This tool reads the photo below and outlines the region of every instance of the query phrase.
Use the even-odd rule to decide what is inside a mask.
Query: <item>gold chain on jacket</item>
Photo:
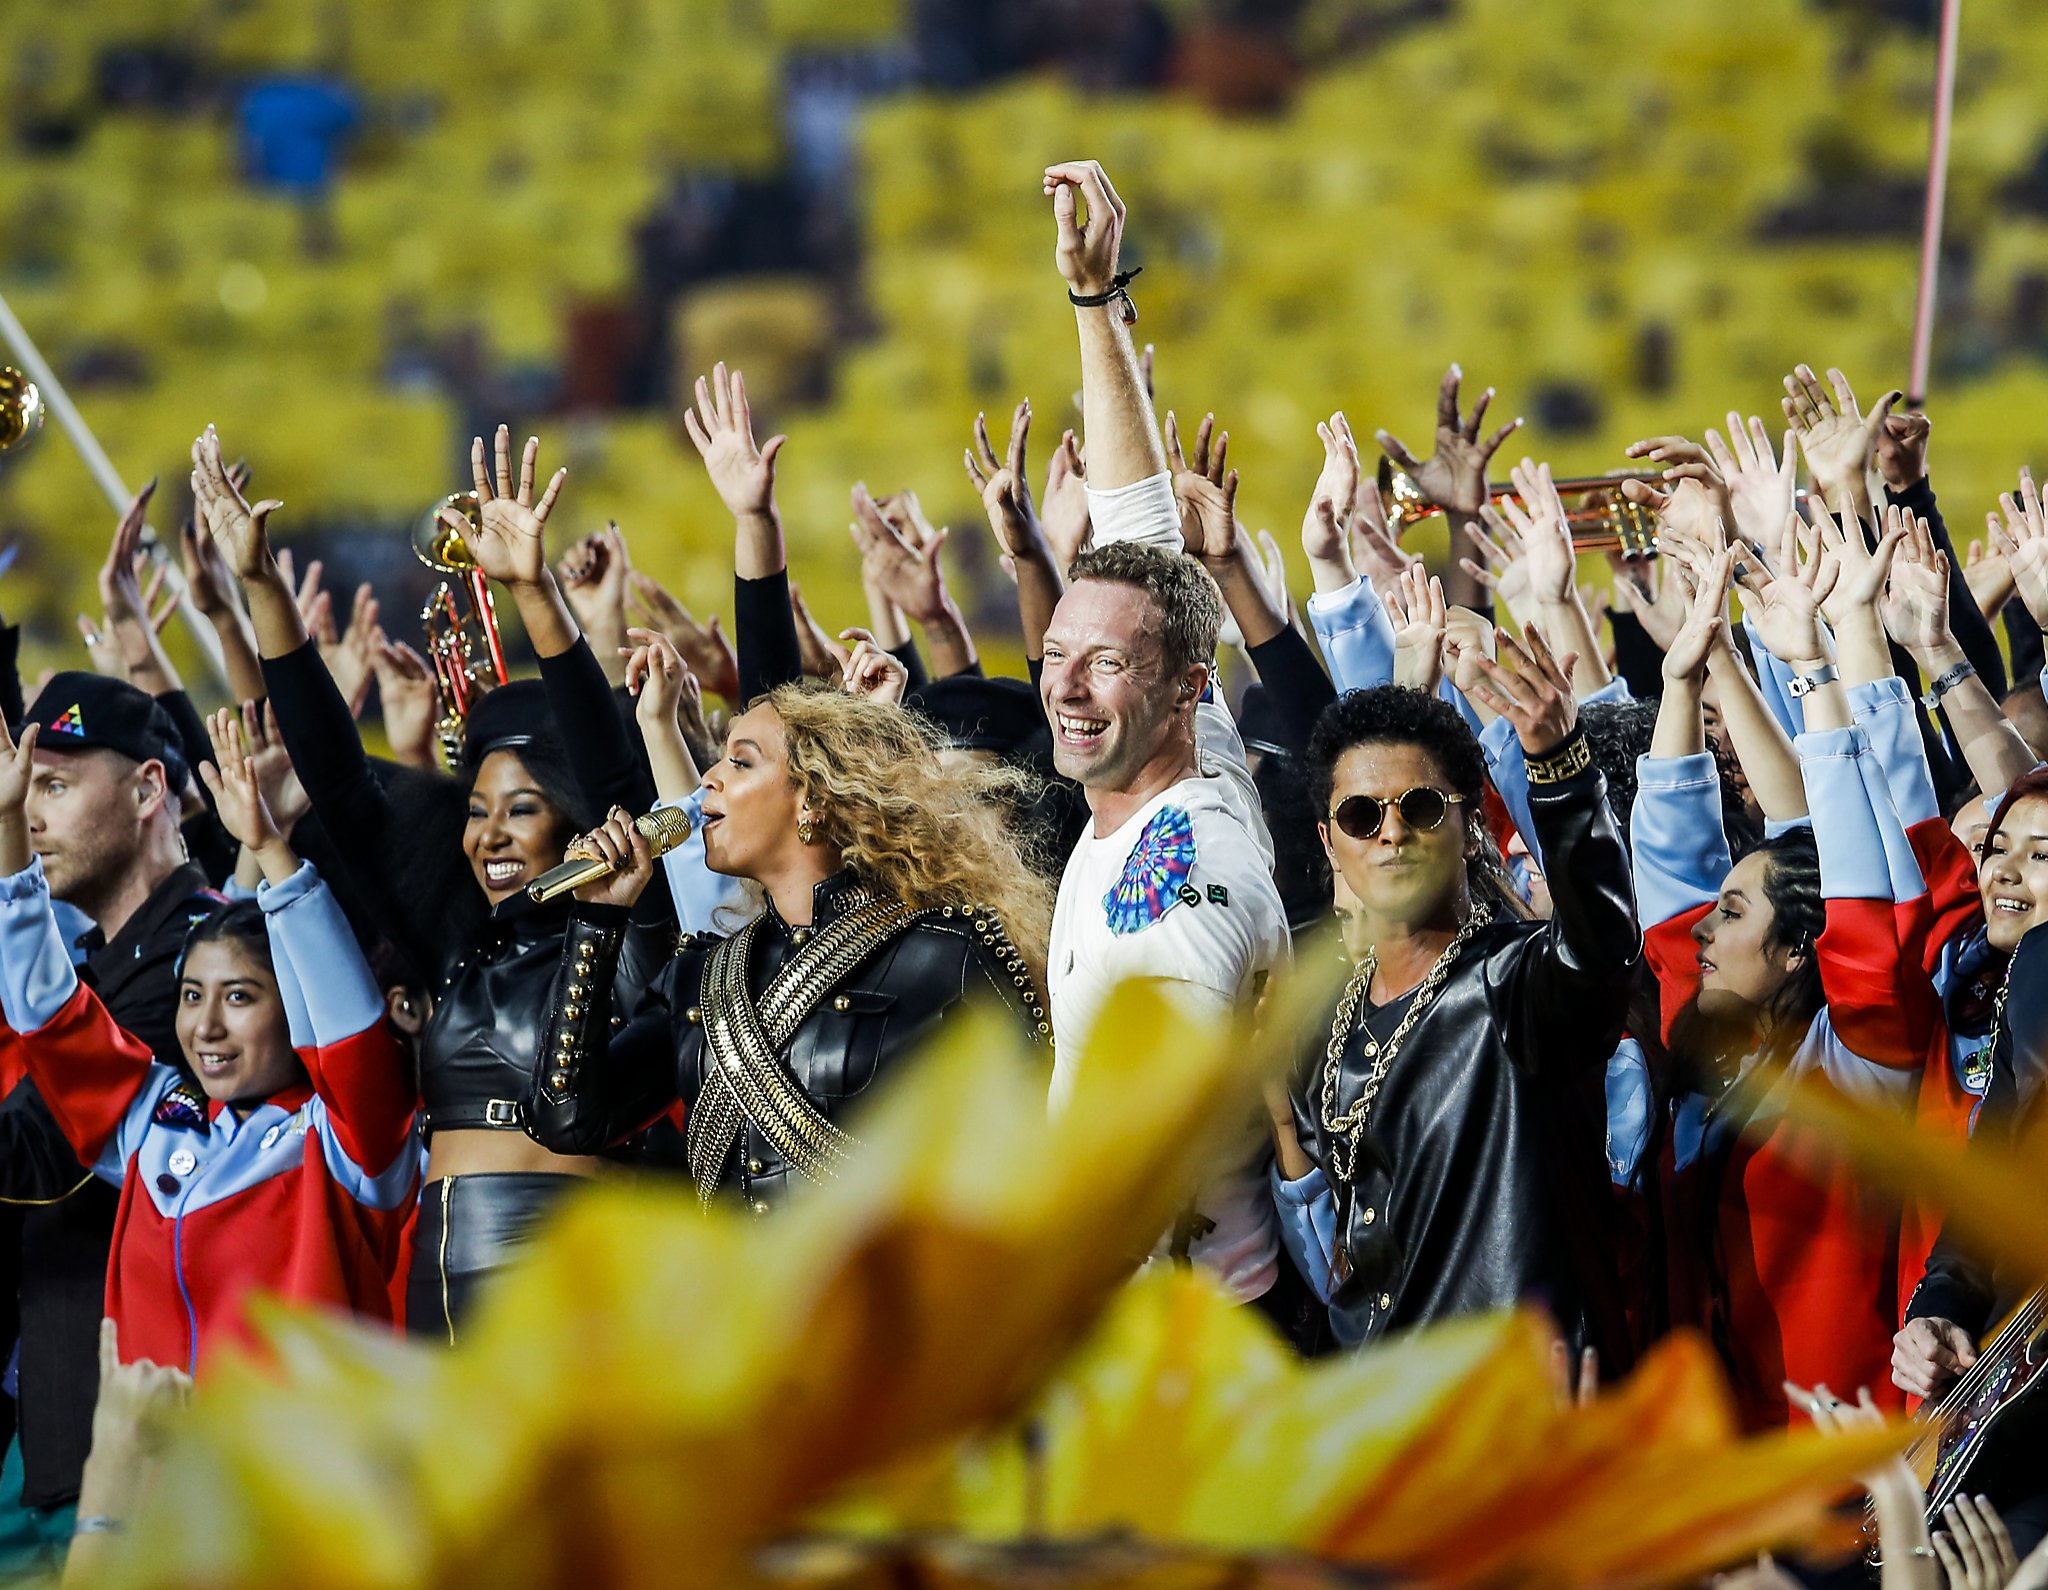
[[[880,898],[863,889],[849,893],[846,913],[815,933],[779,970],[756,1002],[749,989],[749,970],[760,918],[714,948],[704,965],[700,995],[708,1071],[685,1132],[688,1158],[702,1204],[709,1206],[744,1119],[752,1123],[790,1166],[814,1183],[836,1176],[856,1140],[829,1121],[784,1065],[779,1054],[806,1017],[862,961],[910,925],[919,913],[897,902]]]
[[[1342,1183],[1353,1181],[1362,1126],[1403,1041],[1441,990],[1462,950],[1474,935],[1493,919],[1489,906],[1476,904],[1422,981],[1395,1031],[1383,1043],[1368,1036],[1364,1048],[1373,1065],[1352,1107],[1341,1114],[1335,1113],[1336,1093],[1343,1050],[1357,1020],[1358,1007],[1377,968],[1376,951],[1369,947],[1347,984],[1334,1017],[1327,1047],[1321,1094],[1321,1124],[1330,1137],[1331,1169]],[[1342,1152],[1349,1145],[1348,1159]]]

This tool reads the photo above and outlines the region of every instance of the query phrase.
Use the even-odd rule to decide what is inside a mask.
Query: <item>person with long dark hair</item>
[[[193,484],[200,510],[244,585],[281,731],[312,805],[382,929],[430,979],[434,1008],[419,1041],[419,1081],[428,1163],[405,1312],[410,1330],[454,1341],[478,1283],[507,1260],[560,1197],[601,1168],[597,1156],[555,1154],[528,1136],[520,1107],[533,1074],[550,973],[559,958],[570,911],[567,901],[536,905],[525,887],[561,859],[570,839],[604,808],[586,795],[557,725],[566,719],[601,746],[608,769],[638,767],[601,669],[567,612],[539,547],[562,477],[536,499],[533,477],[537,443],[528,442],[515,486],[508,438],[500,429],[495,474],[487,469],[481,438],[472,451],[482,522],[469,532],[480,565],[510,586],[542,660],[544,682],[514,682],[487,692],[469,713],[460,764],[452,776],[376,766],[364,752],[348,709],[308,635],[270,547],[265,524],[276,503],[249,504],[228,479],[211,429],[195,444]],[[616,972],[623,1000],[645,985],[665,958],[669,933],[651,924],[627,933]],[[652,795],[621,785],[616,796],[644,810]]]

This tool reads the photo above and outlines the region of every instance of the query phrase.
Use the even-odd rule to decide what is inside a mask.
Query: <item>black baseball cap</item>
[[[159,761],[165,766],[167,783],[174,790],[182,788],[189,771],[181,739],[169,714],[154,698],[127,682],[84,671],[56,673],[38,695],[15,732],[17,740],[28,724],[40,725],[39,747],[55,751],[111,749],[136,762]]]

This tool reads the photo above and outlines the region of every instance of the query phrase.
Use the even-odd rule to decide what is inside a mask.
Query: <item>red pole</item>
[[[1910,372],[1906,402],[1908,409],[1922,409],[1927,389],[1947,177],[1961,0],[1943,0],[1936,69],[1936,90],[1923,221],[1923,229]]]

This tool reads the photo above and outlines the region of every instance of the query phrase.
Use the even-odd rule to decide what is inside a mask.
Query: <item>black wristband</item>
[[[1114,275],[1109,290],[1099,294],[1077,294],[1070,288],[1067,293],[1071,303],[1078,307],[1100,307],[1120,301],[1122,322],[1128,326],[1136,323],[1138,317],[1136,307],[1127,289],[1129,284],[1143,269],[1141,265]]]
[[[1582,727],[1576,726],[1559,744],[1541,755],[1525,755],[1525,769],[1528,783],[1533,786],[1561,783],[1582,772],[1593,763],[1590,743]]]

